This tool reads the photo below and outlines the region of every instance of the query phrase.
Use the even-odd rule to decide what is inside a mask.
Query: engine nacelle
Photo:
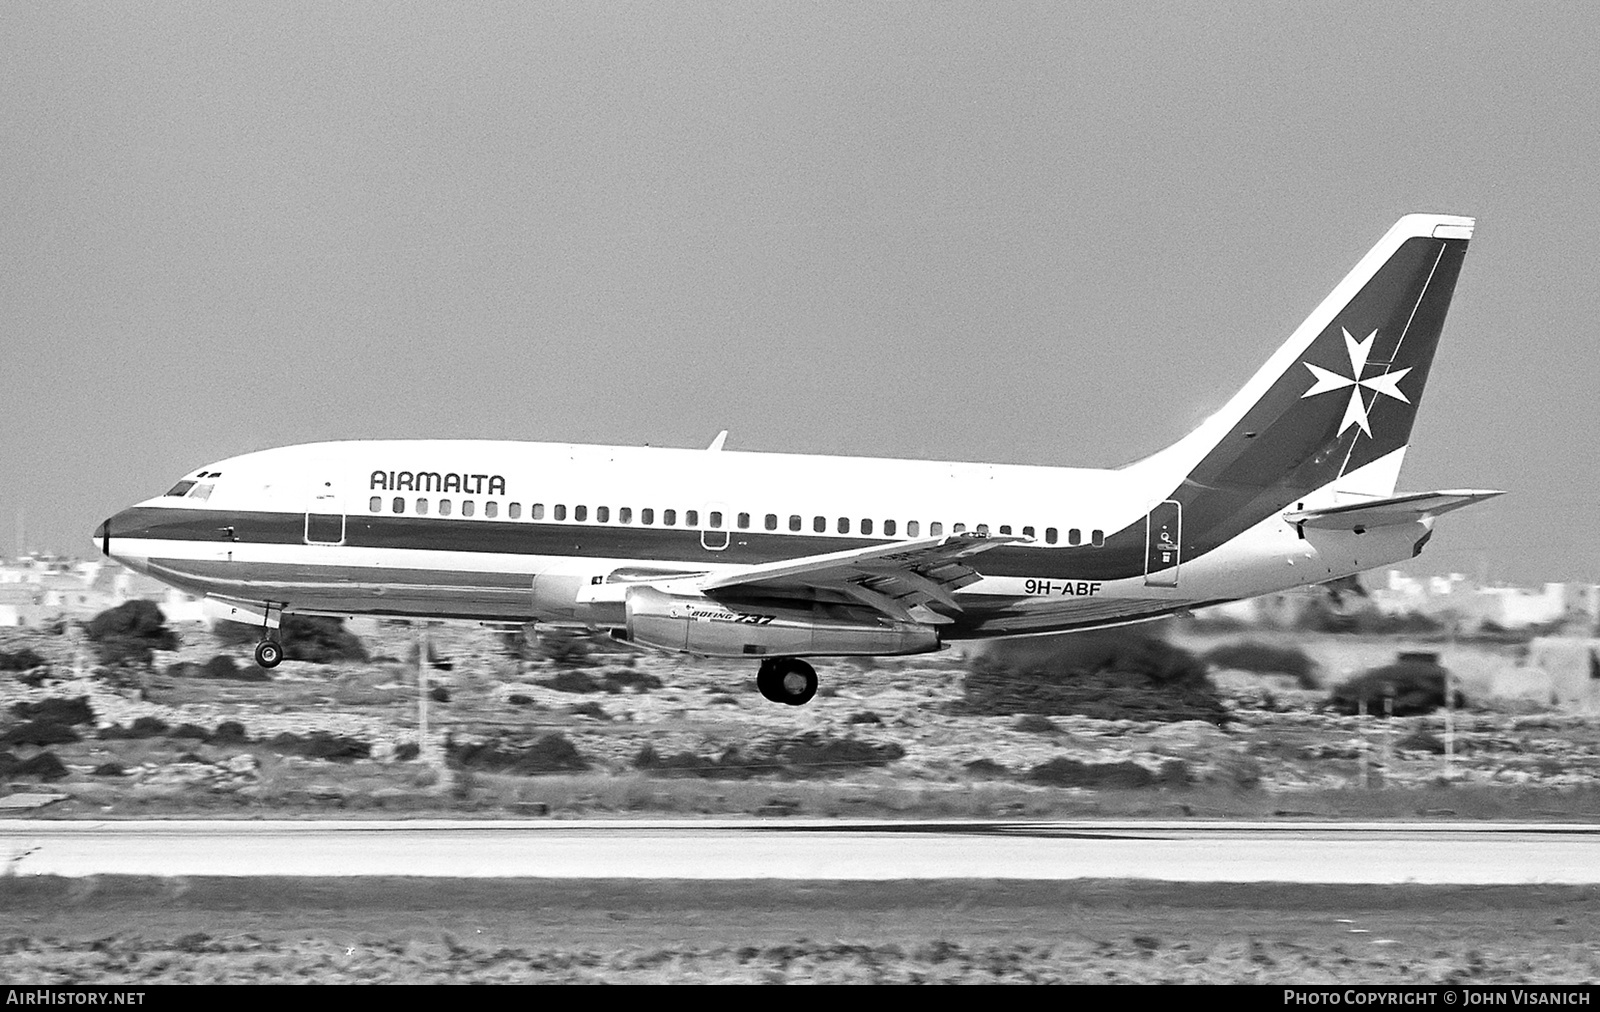
[[[711,657],[826,655],[888,655],[926,653],[941,649],[937,631],[926,625],[894,622],[864,608],[819,604],[808,606],[795,604],[730,606],[702,596],[669,595],[649,587],[632,587],[626,592],[626,640],[660,649]]]

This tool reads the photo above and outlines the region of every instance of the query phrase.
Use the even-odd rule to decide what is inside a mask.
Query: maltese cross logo
[[[1361,378],[1376,336],[1375,330],[1362,341],[1356,341],[1347,329],[1341,328],[1351,364],[1351,374],[1347,377],[1307,362],[1303,363],[1315,377],[1315,384],[1302,395],[1302,399],[1350,387],[1351,394],[1338,434],[1342,435],[1352,424],[1357,425],[1368,437],[1372,437],[1366,405],[1360,392],[1364,388],[1409,404],[1409,400],[1397,385],[1412,369],[1406,368],[1366,378]]]

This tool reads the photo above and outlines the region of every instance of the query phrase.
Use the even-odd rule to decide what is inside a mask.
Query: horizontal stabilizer
[[[1371,528],[1420,522],[1504,494],[1497,490],[1444,490],[1431,492],[1410,494],[1322,508],[1288,512],[1283,515],[1286,522],[1307,528],[1361,532]]]

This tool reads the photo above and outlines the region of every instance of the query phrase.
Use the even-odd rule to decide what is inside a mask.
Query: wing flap
[[[874,608],[898,621],[938,621],[937,614],[923,607],[932,604],[954,611],[962,610],[952,592],[981,578],[964,560],[1005,544],[1029,542],[1030,538],[963,533],[830,553],[760,565],[700,581],[698,589],[711,597],[768,596],[801,596],[827,590]]]
[[[1371,528],[1424,521],[1505,494],[1497,490],[1468,490],[1462,489],[1410,494],[1336,506],[1286,512],[1283,517],[1289,523],[1308,528],[1362,532]]]

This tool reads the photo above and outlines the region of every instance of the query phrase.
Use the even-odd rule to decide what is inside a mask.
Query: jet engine
[[[827,655],[888,655],[926,653],[941,649],[935,629],[915,623],[895,622],[864,608],[823,604],[802,605],[791,601],[727,604],[703,596],[673,595],[648,587],[634,587],[627,590],[625,610],[625,636],[628,641],[660,649],[711,657]]]

